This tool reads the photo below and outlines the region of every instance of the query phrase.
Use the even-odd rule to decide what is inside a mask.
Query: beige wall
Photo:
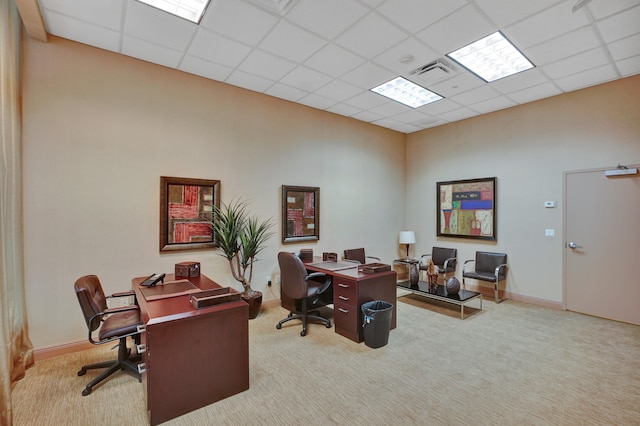
[[[229,275],[227,262],[213,251],[161,255],[158,251],[159,176],[220,179],[223,202],[239,197],[249,200],[255,213],[276,219],[276,233],[256,265],[254,287],[265,292],[265,300],[279,298],[278,287],[266,288],[267,276],[277,269],[276,252],[313,248],[316,253],[363,246],[390,263],[400,252],[396,238],[405,220],[405,135],[386,129],[298,105],[53,37],[47,43],[25,40],[23,108],[24,132],[25,273],[31,338],[36,348],[86,340],[86,329],[71,285],[83,274],[98,274],[107,292],[129,289],[131,278],[159,271],[172,271],[175,263],[183,261],[201,261],[203,272],[221,284],[240,288]],[[321,187],[321,238],[318,244],[280,244],[280,188],[282,184]]]
[[[567,171],[638,163],[640,159],[640,75],[582,90],[412,134],[407,137],[407,225],[417,231],[417,252],[429,252],[433,245],[457,247],[459,260],[473,259],[476,250],[507,252],[510,266],[507,288],[509,292],[533,300],[551,301],[559,305],[562,301],[563,201],[563,172]],[[436,181],[479,178],[497,176],[497,243],[436,237]],[[544,208],[544,201],[556,201],[557,207],[553,209]],[[556,237],[545,237],[545,229],[555,229]],[[603,268],[610,263],[602,259]],[[461,267],[457,274],[461,280]]]

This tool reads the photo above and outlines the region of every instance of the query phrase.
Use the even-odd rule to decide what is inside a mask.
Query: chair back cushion
[[[502,264],[507,264],[507,254],[503,253],[494,253],[492,252],[476,251],[475,270],[477,272],[485,272],[489,273],[494,274],[495,268]],[[506,268],[502,268],[499,275],[500,279],[503,279]]]
[[[444,272],[444,264],[447,259],[453,258],[454,260],[450,261],[447,265],[447,272],[451,272],[456,270],[457,260],[457,249],[451,248],[433,247],[432,252],[432,259],[434,264],[438,267],[440,272]]]
[[[358,248],[354,249],[350,249],[344,250],[344,259],[357,261],[361,264],[365,264],[366,262],[365,252],[364,248]]]
[[[97,329],[100,325],[100,318],[94,318],[94,322],[90,323],[92,317],[97,314],[107,309],[107,305],[106,298],[97,275],[87,275],[76,280],[74,287],[81,309],[88,327],[93,331]]]
[[[278,255],[278,260],[280,269],[281,285],[281,289],[284,294],[293,299],[301,299],[307,297],[307,283],[305,279],[307,272],[303,262],[297,255],[287,252],[280,252]]]

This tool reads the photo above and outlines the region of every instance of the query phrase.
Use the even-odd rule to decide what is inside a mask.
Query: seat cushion
[[[480,280],[492,282],[495,282],[495,276],[494,272],[468,271],[470,272],[466,272],[462,275],[466,278],[468,278]]]
[[[139,310],[133,310],[109,315],[103,323],[98,333],[99,340],[104,340],[123,335],[135,333],[138,325],[141,325],[141,320]]]

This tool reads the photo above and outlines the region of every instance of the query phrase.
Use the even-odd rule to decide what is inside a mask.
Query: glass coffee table
[[[470,302],[478,298],[480,303],[480,308],[478,312],[482,310],[482,293],[460,289],[458,293],[454,295],[447,294],[446,287],[442,285],[438,285],[436,289],[429,292],[428,283],[423,281],[418,281],[418,284],[413,285],[408,281],[402,281],[397,283],[397,287],[427,298],[453,304],[460,306],[460,311],[461,319],[464,319],[464,307]]]

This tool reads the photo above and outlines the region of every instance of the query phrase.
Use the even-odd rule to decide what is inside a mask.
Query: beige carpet
[[[387,346],[376,349],[352,342],[321,325],[311,325],[307,337],[301,337],[299,324],[293,321],[276,331],[275,324],[287,314],[280,306],[263,311],[257,319],[250,321],[250,390],[170,421],[166,425],[324,425],[328,424],[415,425],[640,425],[640,327],[511,301],[497,305],[485,300],[481,312],[460,321],[457,311],[431,305],[415,295],[398,298],[397,328],[391,332]],[[82,364],[116,356],[107,348],[100,348],[42,361],[27,372],[27,377],[18,383],[12,394],[15,425],[148,425],[141,384],[126,374],[119,374],[86,397],[81,397],[81,391],[94,372],[79,378],[75,373]]]

